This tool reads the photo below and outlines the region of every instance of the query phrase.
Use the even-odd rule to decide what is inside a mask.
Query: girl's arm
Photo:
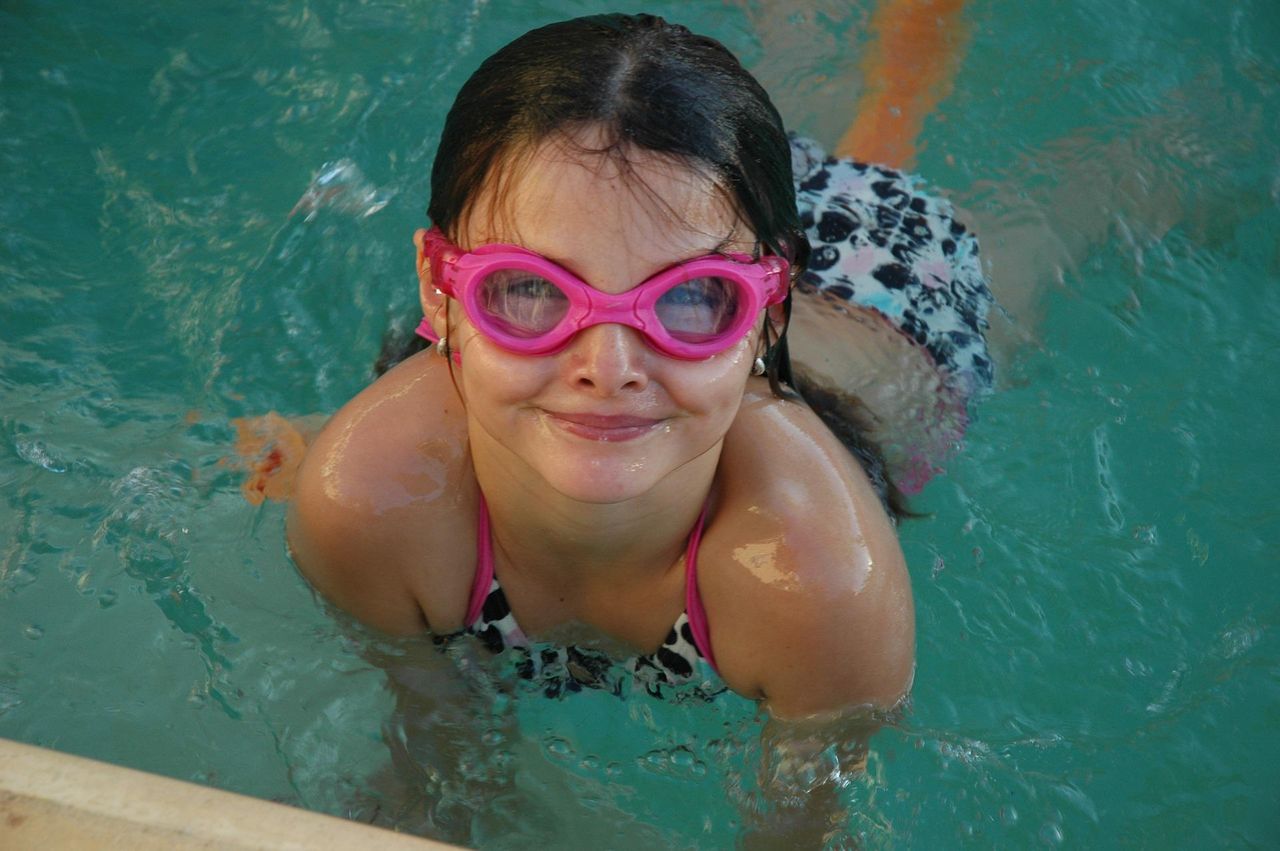
[[[766,388],[749,391],[722,449],[720,475],[721,501],[702,545],[697,580],[706,608],[719,671],[726,684],[741,695],[762,700],[772,718],[798,720],[819,716],[844,717],[848,711],[889,711],[897,706],[910,687],[914,668],[914,611],[910,579],[895,529],[859,463],[805,405],[772,397]]]
[[[757,795],[743,810],[742,848],[823,848],[827,833],[848,827],[847,788],[864,770],[868,739],[880,725],[894,721],[910,688],[914,667],[914,613],[909,576],[891,524],[855,461],[807,408],[760,393],[748,396],[723,449],[721,521],[704,539],[698,575],[722,678],[739,694],[759,699],[768,716],[760,749]]]

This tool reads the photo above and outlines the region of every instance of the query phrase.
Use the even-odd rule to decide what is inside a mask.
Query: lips
[[[627,415],[608,415],[581,413],[553,412],[547,411],[548,418],[558,427],[574,435],[591,440],[606,441],[624,441],[638,438],[652,432],[663,420]]]

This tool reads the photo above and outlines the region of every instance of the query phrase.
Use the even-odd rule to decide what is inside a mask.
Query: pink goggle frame
[[[506,350],[525,355],[546,355],[560,350],[579,331],[600,323],[616,323],[637,329],[655,350],[678,359],[702,359],[724,351],[745,336],[764,307],[782,302],[787,295],[789,265],[783,257],[767,256],[755,259],[745,255],[708,255],[674,265],[619,295],[599,291],[562,267],[527,249],[507,244],[486,244],[466,252],[454,245],[434,226],[423,236],[422,259],[429,263],[434,287],[460,301],[468,319],[479,332]]]

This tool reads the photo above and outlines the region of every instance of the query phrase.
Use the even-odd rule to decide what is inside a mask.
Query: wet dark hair
[[[430,220],[452,238],[482,190],[501,186],[507,168],[541,142],[588,128],[601,131],[602,142],[589,152],[613,158],[625,168],[628,155],[638,150],[662,155],[709,177],[755,234],[760,249],[789,260],[794,281],[805,269],[810,249],[797,212],[789,142],[780,117],[766,92],[730,51],[715,40],[651,15],[610,14],[578,18],[541,27],[521,36],[484,61],[462,87],[447,117],[431,174]],[[857,406],[830,393],[812,392],[815,411],[864,464],[894,517],[906,514],[905,500],[887,477],[882,454],[867,440]],[[774,394],[782,398],[797,398],[785,336],[792,300],[787,296],[780,330],[765,322],[766,370]],[[378,364],[379,373],[398,359],[386,346]]]
[[[486,60],[462,87],[447,117],[432,173],[429,217],[448,234],[507,153],[579,126],[599,126],[623,155],[627,146],[672,157],[707,172],[728,193],[765,248],[802,266],[809,249],[796,211],[789,144],[782,123],[766,92],[721,43],[653,16],[612,14],[579,18],[542,27],[517,39]]]
[[[810,250],[796,209],[789,143],[780,117],[765,91],[720,42],[654,16],[611,14],[579,18],[548,25],[523,35],[487,59],[462,87],[447,118],[432,172],[429,215],[433,223],[452,236],[461,216],[511,157],[557,134],[588,126],[604,131],[605,146],[597,152],[625,161],[628,151],[636,149],[667,156],[709,176],[724,192],[766,251],[786,258],[799,275]],[[771,339],[766,362],[774,382],[791,380],[785,343]]]

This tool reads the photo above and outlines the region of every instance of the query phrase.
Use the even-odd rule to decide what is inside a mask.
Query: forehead
[[[632,255],[638,266],[661,267],[677,260],[718,250],[751,251],[755,240],[724,191],[709,174],[675,158],[629,146],[608,145],[599,131],[589,129],[555,136],[511,157],[489,180],[464,218],[460,239],[469,246],[491,242],[517,243],[550,257],[571,258],[609,248],[612,254]]]

